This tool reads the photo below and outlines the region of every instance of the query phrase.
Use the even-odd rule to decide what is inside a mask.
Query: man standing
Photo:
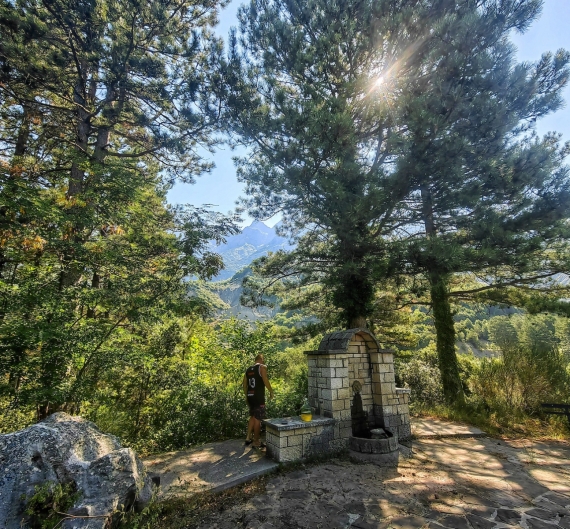
[[[267,375],[267,367],[263,364],[264,358],[262,354],[258,354],[255,359],[255,364],[247,369],[244,375],[243,382],[243,387],[249,407],[249,411],[250,417],[248,425],[248,430],[245,443],[249,445],[253,442],[253,447],[260,448],[264,446],[260,441],[260,436],[261,422],[265,417],[265,387],[267,387],[270,393],[269,399],[272,399],[274,394]]]

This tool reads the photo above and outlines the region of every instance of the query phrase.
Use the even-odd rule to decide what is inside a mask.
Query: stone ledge
[[[411,389],[407,388],[395,388],[396,393],[407,394],[411,394]]]
[[[315,350],[310,350],[302,352],[306,355],[325,356],[345,355],[348,356],[357,356],[373,354],[392,354],[396,357],[396,353],[392,350],[386,349],[378,349],[374,348],[369,350],[370,351],[355,353],[357,352],[351,352],[346,349]]]
[[[267,428],[272,430],[283,431],[318,427],[322,426],[333,425],[336,423],[336,419],[313,415],[312,420],[308,422],[303,421],[298,417],[266,419],[264,422]]]

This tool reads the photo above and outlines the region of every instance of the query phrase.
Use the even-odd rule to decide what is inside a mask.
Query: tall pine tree
[[[0,192],[0,396],[8,396],[15,405],[35,405],[39,419],[61,408],[77,412],[86,395],[86,387],[96,385],[99,375],[115,358],[108,344],[125,327],[142,338],[157,315],[191,307],[182,278],[189,275],[214,275],[222,264],[220,258],[206,251],[206,241],[233,227],[228,221],[196,210],[175,210],[165,206],[165,192],[176,177],[189,181],[208,168],[195,151],[214,144],[221,106],[218,66],[222,44],[211,36],[219,1],[138,2],[127,0],[19,0],[0,3]]]
[[[568,79],[568,54],[545,55],[537,64],[514,64],[510,31],[524,31],[540,12],[540,0],[439,1],[313,2],[269,1],[253,2],[241,12],[241,39],[234,42],[233,61],[243,64],[242,85],[233,99],[233,128],[249,143],[253,154],[239,168],[248,185],[250,210],[262,217],[282,210],[289,225],[308,232],[294,254],[277,258],[265,269],[277,276],[298,275],[306,282],[319,281],[327,286],[331,303],[341,310],[346,326],[363,325],[373,309],[374,288],[382,280],[402,274],[423,274],[427,280],[436,329],[439,360],[447,401],[461,400],[449,282],[453,274],[477,273],[486,279],[497,278],[495,285],[531,282],[560,270],[566,249],[568,208],[567,170],[562,163],[568,151],[554,134],[538,140],[533,134],[533,122],[561,106],[560,94]]]
[[[569,168],[563,163],[570,150],[570,145],[563,146],[555,133],[538,139],[533,128],[535,121],[562,106],[561,91],[568,82],[570,54],[562,50],[553,55],[547,53],[535,64],[516,64],[509,36],[513,30],[525,30],[538,14],[541,1],[512,2],[498,0],[481,4],[463,2],[439,21],[433,32],[439,37],[430,41],[422,73],[409,86],[409,92],[398,102],[405,110],[403,118],[408,127],[406,155],[400,158],[396,172],[407,182],[406,212],[402,220],[412,235],[397,241],[403,248],[397,250],[409,272],[422,273],[427,280],[437,339],[437,349],[446,399],[451,403],[462,398],[455,348],[455,332],[450,297],[469,294],[469,288],[454,294],[449,284],[454,275],[476,274],[480,279],[474,289],[479,290],[538,283],[566,269],[569,242],[570,194]],[[389,78],[384,89],[391,90]]]
[[[248,207],[255,216],[267,217],[281,211],[292,233],[309,230],[309,234],[289,261],[297,271],[326,285],[327,299],[340,310],[344,326],[364,328],[373,308],[375,277],[380,274],[387,257],[385,239],[394,231],[393,215],[404,191],[392,168],[405,131],[391,102],[375,96],[375,86],[379,73],[396,62],[403,72],[415,68],[416,53],[423,45],[438,4],[446,2],[398,1],[339,1],[263,0],[254,2],[240,11],[241,33],[231,41],[230,63],[236,71],[241,64],[241,77],[234,82],[235,92],[230,100],[232,129],[251,148],[251,155],[241,161],[238,174],[247,182]]]

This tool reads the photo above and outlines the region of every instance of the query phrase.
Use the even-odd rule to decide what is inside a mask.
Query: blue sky
[[[170,203],[201,205],[209,203],[214,210],[227,213],[235,207],[235,202],[239,196],[243,194],[244,185],[238,182],[232,157],[237,154],[226,147],[209,156],[217,164],[212,172],[197,178],[196,184],[178,184],[169,192],[168,199]],[[529,29],[526,33],[513,35],[513,41],[517,48],[519,61],[537,61],[546,50],[554,52],[562,47],[570,51],[570,0],[545,0],[542,15]],[[564,141],[570,140],[570,86],[567,86],[564,94],[567,104],[563,109],[537,122],[537,130],[540,135],[550,131],[562,132]],[[216,29],[220,36],[226,37],[231,27],[237,25],[236,13],[243,0],[233,0],[221,13],[220,22]],[[245,217],[243,225],[249,225],[252,219]],[[271,225],[279,219],[271,219],[267,224]]]

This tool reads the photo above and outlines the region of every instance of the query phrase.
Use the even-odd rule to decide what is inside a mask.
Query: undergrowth
[[[73,506],[80,496],[74,483],[64,484],[52,482],[46,482],[41,485],[35,487],[34,494],[30,497],[24,497],[26,504],[25,513],[27,516],[27,527],[30,529],[55,529],[60,526],[62,521],[65,517],[64,513]]]
[[[526,415],[522,413],[499,413],[493,410],[488,411],[467,403],[465,407],[459,408],[442,404],[434,405],[423,405],[415,404],[411,410],[412,417],[418,417],[435,418],[466,423],[478,427],[490,435],[513,438],[524,438],[540,440],[570,440],[570,426],[566,418],[562,416],[543,419]]]
[[[263,476],[247,483],[218,493],[206,492],[185,496],[174,496],[166,498],[159,502],[153,502],[142,512],[137,514],[131,513],[125,515],[119,524],[117,529],[186,529],[190,527],[195,527],[212,515],[220,514],[237,504],[245,503],[251,498],[264,492],[267,481],[271,476]]]

